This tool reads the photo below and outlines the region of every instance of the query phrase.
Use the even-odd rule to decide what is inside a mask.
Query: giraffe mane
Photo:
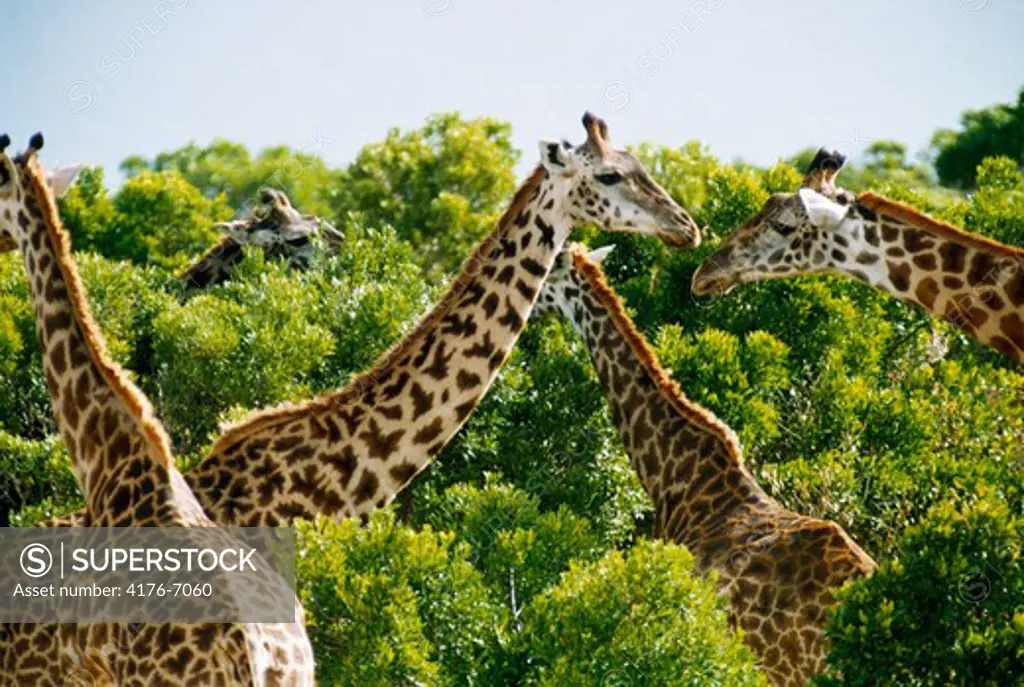
[[[214,443],[208,455],[217,454],[270,426],[300,418],[312,412],[322,411],[345,404],[373,385],[393,361],[400,361],[412,353],[421,342],[426,332],[443,319],[461,300],[467,288],[479,273],[483,262],[494,247],[495,240],[505,236],[513,219],[530,200],[548,173],[540,164],[531,174],[515,194],[509,206],[498,221],[496,232],[479,242],[463,265],[443,300],[418,322],[414,329],[378,359],[372,367],[354,376],[344,388],[301,403],[286,402],[275,407],[254,411],[240,421],[223,427],[222,433]]]
[[[661,365],[657,356],[626,311],[621,299],[608,283],[605,275],[600,266],[588,259],[580,246],[573,249],[573,261],[575,269],[581,273],[611,317],[616,327],[636,355],[654,383],[675,409],[687,420],[703,427],[722,441],[730,458],[740,466],[744,463],[741,447],[734,431],[709,410],[689,399],[679,385]]]
[[[80,275],[73,260],[70,237],[64,229],[58,213],[56,203],[42,172],[33,156],[24,167],[33,189],[43,222],[55,252],[56,262],[66,285],[70,301],[75,315],[75,323],[82,335],[83,343],[92,362],[99,370],[105,381],[121,401],[129,414],[137,423],[144,439],[150,446],[151,454],[167,467],[173,467],[173,455],[169,438],[163,426],[156,416],[150,401],[127,376],[123,368],[110,357],[104,337],[93,316]]]
[[[1017,260],[1024,260],[1024,249],[1014,247],[970,232],[934,218],[904,203],[891,200],[883,196],[867,191],[857,195],[856,202],[884,216],[907,223],[917,228],[929,231],[939,236],[961,242],[977,249],[993,251]]]

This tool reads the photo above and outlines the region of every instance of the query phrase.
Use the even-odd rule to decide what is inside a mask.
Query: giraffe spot
[[[1004,302],[995,291],[989,290],[980,294],[979,298],[984,305],[994,311],[999,311],[1005,306]]]
[[[554,248],[554,226],[547,224],[539,215],[535,219],[535,224],[541,232],[540,243],[552,249]]]
[[[448,345],[448,341],[442,340],[438,342],[437,347],[434,353],[434,358],[429,367],[424,369],[424,373],[432,377],[437,380],[441,380],[446,378],[449,372],[448,365],[451,359],[454,355],[455,351],[446,354],[446,349]]]
[[[484,313],[488,319],[492,317],[497,310],[500,300],[497,294],[491,292],[484,301],[483,305]]]
[[[429,356],[432,349],[433,345],[437,340],[437,334],[433,331],[429,331],[425,336],[421,347],[412,361],[413,366],[417,368],[421,367],[426,361]]]
[[[460,423],[466,419],[479,402],[479,396],[459,405],[455,408],[457,420]]]
[[[482,381],[480,376],[466,370],[461,370],[457,374],[456,381],[458,387],[462,392],[480,385]]]
[[[403,407],[399,404],[395,404],[390,406],[383,406],[379,405],[375,408],[379,414],[386,419],[394,421],[401,420],[403,415]]]
[[[533,301],[537,293],[535,288],[526,284],[521,278],[516,281],[516,288],[519,293],[526,301],[531,302]]]
[[[522,317],[512,304],[510,299],[506,296],[506,311],[502,317],[498,320],[499,323],[507,326],[512,333],[517,333],[523,328],[524,321]]]
[[[71,316],[69,312],[63,310],[44,317],[44,331],[46,339],[51,339],[57,332],[67,330],[71,325]]]
[[[949,289],[954,289],[954,290],[962,288],[964,284],[962,279],[956,277],[946,276],[943,279],[943,286]]]
[[[876,254],[864,251],[863,251],[857,255],[855,259],[857,263],[865,265],[869,265],[877,263],[880,258]]]
[[[295,448],[283,457],[284,462],[289,465],[293,465],[298,462],[309,459],[314,455],[316,450],[312,446],[302,445]]]
[[[896,246],[890,247],[886,250],[886,254],[891,257],[901,258],[905,256],[905,252],[903,248]]]
[[[515,274],[515,267],[512,265],[506,265],[498,274],[495,278],[495,281],[500,284],[505,285],[510,284]]]
[[[426,444],[435,440],[442,432],[444,427],[442,419],[439,415],[429,424],[417,431],[413,438],[413,444]]]
[[[410,378],[410,374],[406,371],[402,371],[394,383],[383,387],[381,394],[381,398],[385,400],[391,400],[398,396],[403,390]]]
[[[339,426],[331,416],[324,416],[323,420],[328,432],[328,438],[331,443],[338,443],[341,439],[341,430]],[[348,434],[351,434],[355,429],[350,429]]]
[[[396,486],[401,486],[406,484],[414,477],[418,470],[416,466],[407,462],[389,469],[389,473],[393,481]]]
[[[846,261],[846,255],[841,251],[837,249],[833,249],[831,252],[831,257],[836,261],[841,263]]]
[[[293,448],[302,442],[304,438],[298,437],[287,437],[275,441],[273,445],[273,450],[276,452],[284,452]]]
[[[924,253],[913,257],[913,263],[918,267],[925,270],[930,271],[934,270],[937,265],[937,259],[933,253]]]
[[[368,470],[364,470],[362,477],[355,489],[353,493],[353,498],[356,505],[361,504],[373,498],[377,491],[379,484],[377,476]]]
[[[397,450],[400,440],[406,434],[406,429],[398,429],[392,432],[384,432],[377,422],[375,418],[371,418],[367,429],[358,435],[367,447],[369,457],[386,460]]]
[[[63,341],[56,343],[51,350],[50,357],[50,361],[55,373],[59,376],[63,375],[67,369],[67,359],[65,353],[65,347]]]
[[[1000,329],[1019,349],[1024,350],[1024,323],[1018,313],[1012,313],[1003,317],[1000,322]]]
[[[426,392],[418,382],[414,382],[411,391],[411,396],[413,403],[413,415],[412,420],[415,421],[434,406],[434,392]]]
[[[464,351],[462,355],[466,358],[489,358],[494,351],[495,347],[491,339],[491,332],[486,331],[483,340],[475,343]]]
[[[939,293],[939,287],[934,278],[927,277],[918,284],[915,294],[919,302],[926,307],[930,309],[934,306],[935,301]]]
[[[899,230],[894,225],[887,223],[883,223],[881,228],[882,238],[887,243],[892,243],[899,237]]]
[[[535,277],[541,278],[545,277],[547,273],[547,268],[542,264],[533,258],[527,257],[520,260],[520,266],[530,274]],[[523,236],[524,240],[529,238],[532,234],[527,234]]]
[[[957,274],[963,271],[966,261],[967,249],[963,246],[950,241],[945,243],[940,246],[938,251],[942,261],[942,269],[944,272]]]
[[[934,246],[934,241],[930,235],[922,231],[914,229],[905,229],[903,234],[904,238],[904,245],[907,251],[913,254],[925,250]]]
[[[968,283],[972,286],[977,286],[983,283],[994,283],[998,266],[994,260],[988,254],[981,252],[976,252],[971,263],[971,267],[967,276]]]
[[[878,230],[876,226],[872,224],[866,224],[864,230],[864,237],[867,243],[873,246],[878,247],[880,244],[880,240]]]
[[[346,446],[341,453],[326,454],[322,456],[322,461],[333,468],[338,473],[340,480],[340,484],[343,489],[347,487],[355,471],[358,464],[357,458],[351,446]]]
[[[79,419],[79,411],[74,401],[70,384],[64,388],[64,392],[62,396],[62,413],[65,421],[72,430],[77,430]]]
[[[902,292],[906,292],[909,288],[910,282],[911,268],[908,263],[897,263],[887,260],[888,274],[890,282],[897,291]]]
[[[483,286],[474,278],[466,287],[463,297],[459,303],[459,307],[466,307],[474,305],[480,302],[486,292]]]

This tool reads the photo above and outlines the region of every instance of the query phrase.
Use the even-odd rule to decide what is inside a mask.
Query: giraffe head
[[[34,195],[31,180],[32,176],[42,174],[35,155],[43,147],[43,136],[38,133],[31,137],[28,149],[22,154],[12,157],[6,152],[12,141],[7,134],[0,135],[0,253],[9,252],[19,248],[28,238],[27,228],[30,224],[25,214],[28,199]],[[83,167],[80,166],[58,168],[46,176],[45,180],[55,197],[61,197],[67,190]]]
[[[842,155],[821,148],[812,162],[799,190],[795,193],[781,193],[771,196],[757,214],[734,231],[721,247],[701,264],[692,279],[692,292],[697,295],[727,292],[738,284],[834,270],[837,262],[846,260],[846,252],[839,249],[850,244],[843,231],[849,228],[844,223],[852,204],[849,195],[835,187],[834,179],[845,159]]]
[[[575,268],[574,257],[579,254],[595,264],[600,265],[614,249],[615,245],[608,245],[592,250],[583,244],[571,243],[565,246],[557,256],[551,271],[541,287],[535,307],[535,312],[539,315],[550,313],[557,313],[566,318],[572,320],[571,308],[574,307],[574,296],[579,294],[581,276]]]
[[[699,228],[687,212],[673,201],[666,191],[655,182],[641,163],[627,151],[614,149],[609,142],[607,123],[588,112],[582,118],[588,137],[583,144],[575,147],[567,141],[558,142],[544,141],[540,142],[541,163],[563,193],[563,208],[573,225],[592,224],[603,230],[652,234],[672,245],[696,247],[700,240]]]
[[[309,247],[313,238],[319,236],[329,246],[339,246],[344,240],[343,235],[332,225],[312,215],[303,215],[296,210],[282,191],[263,187],[259,193],[259,202],[248,217],[216,225],[222,232],[239,244],[273,248],[283,253],[300,252]]]

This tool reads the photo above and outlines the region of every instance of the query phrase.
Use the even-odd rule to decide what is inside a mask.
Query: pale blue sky
[[[617,145],[649,140],[676,145],[693,138],[708,142],[717,155],[765,164],[807,145],[829,144],[853,153],[869,139],[894,138],[920,150],[938,126],[954,126],[961,110],[1012,100],[1024,82],[1024,0],[572,0],[380,0],[376,2],[283,2],[176,0],[124,2],[89,2],[7,3],[0,32],[5,58],[0,61],[0,126],[20,145],[38,128],[47,135],[46,162],[103,164],[111,173],[127,154],[151,155],[195,140],[203,144],[220,135],[256,148],[278,143],[318,150],[330,165],[346,164],[364,143],[380,139],[390,126],[417,127],[429,113],[456,108],[468,116],[489,114],[511,121],[526,164],[534,162],[539,138],[582,138],[579,117],[587,107],[606,116]]]

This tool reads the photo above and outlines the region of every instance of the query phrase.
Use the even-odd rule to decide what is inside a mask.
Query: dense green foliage
[[[950,186],[962,188],[974,188],[979,185],[975,172],[985,158],[996,156],[1008,156],[1019,165],[1024,163],[1024,88],[1021,89],[1016,104],[1001,104],[977,110],[968,111],[961,114],[961,130],[940,130],[935,133],[932,140],[935,156],[934,164],[941,182]]]
[[[960,512],[947,504],[936,508],[920,525],[909,529],[901,543],[899,557],[885,562],[869,580],[844,590],[832,627],[832,660],[845,679],[822,679],[822,685],[896,685],[905,686],[958,685],[997,686],[1019,684],[1024,656],[1024,519],[1013,515],[999,499],[986,497]]]
[[[645,237],[578,232],[590,244],[616,243],[605,270],[655,349],[687,393],[726,420],[742,438],[749,464],[767,490],[792,509],[836,520],[883,565],[874,579],[852,586],[831,624],[835,664],[853,684],[1000,684],[1022,650],[1020,535],[1024,506],[1024,378],[1019,369],[951,328],[869,288],[840,278],[803,279],[746,286],[721,299],[694,300],[689,279],[700,261],[773,192],[794,190],[802,175],[785,161],[766,169],[719,161],[698,141],[678,147],[643,145],[636,150],[662,184],[710,230],[700,251],[673,251]],[[722,607],[707,581],[692,580],[686,551],[645,541],[650,508],[614,430],[584,347],[564,322],[532,320],[496,383],[463,431],[402,497],[400,507],[374,516],[366,527],[321,522],[302,525],[299,575],[324,684],[606,684],[757,684],[752,659],[727,632]],[[254,408],[338,387],[401,336],[439,295],[439,278],[454,267],[500,212],[516,177],[508,123],[435,115],[417,132],[392,131],[343,170],[328,169],[314,152],[273,148],[255,155],[228,141],[124,162],[130,178],[113,194],[103,190],[101,170],[91,170],[61,204],[86,285],[114,357],[129,368],[156,405],[187,468],[216,435],[218,423]],[[21,508],[17,523],[72,509],[81,501],[52,423],[34,332],[34,319],[18,255],[0,257],[0,519]],[[301,274],[250,251],[232,281],[186,300],[173,287],[174,274],[216,239],[212,224],[241,209],[265,182],[285,187],[299,209],[334,219],[347,236],[340,252]],[[845,177],[997,240],[1024,245],[1024,181],[1013,159],[991,158],[981,163],[970,198],[932,185],[930,170],[911,163],[900,145],[879,141]],[[991,587],[982,603],[964,602],[958,589],[975,590],[979,569]]]

